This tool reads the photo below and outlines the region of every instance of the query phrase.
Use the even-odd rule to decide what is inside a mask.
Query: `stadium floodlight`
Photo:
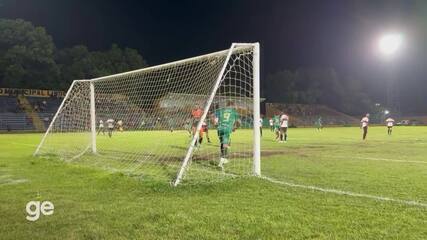
[[[196,57],[133,71],[87,80],[75,80],[71,86],[34,154],[48,156],[57,156],[69,162],[74,162],[145,177],[170,181],[175,186],[183,180],[195,181],[218,179],[243,175],[260,175],[260,135],[258,123],[260,118],[259,43],[233,43],[229,49]],[[195,146],[207,131],[201,131],[204,122],[213,127],[218,123],[216,116],[225,109],[233,109],[233,119],[240,123],[240,127],[235,132],[230,130],[228,134],[232,136],[232,149],[227,154],[228,160],[223,169],[223,162],[218,163],[223,153],[219,138],[211,137],[216,144]],[[111,127],[112,136],[102,135],[101,120]],[[202,107],[203,112],[196,121],[192,117],[192,110],[196,106]],[[195,134],[191,134],[192,125],[195,129]],[[210,131],[213,136],[215,131]],[[118,131],[124,128],[124,132]]]
[[[402,34],[398,33],[389,33],[382,36],[381,36],[378,42],[378,47],[381,54],[386,57],[390,57],[396,54],[401,47],[403,42],[403,38]]]

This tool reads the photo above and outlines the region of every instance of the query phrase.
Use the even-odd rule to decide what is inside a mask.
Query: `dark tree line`
[[[0,19],[0,86],[4,87],[23,88],[56,89],[67,89],[73,79],[87,79],[141,68],[147,65],[145,61],[137,50],[126,48],[122,49],[114,43],[108,51],[90,51],[85,45],[80,45],[64,49],[57,49],[52,38],[43,27],[35,27],[30,22],[19,19],[15,20],[5,19]]]
[[[267,76],[264,86],[264,94],[267,98],[267,102],[275,102],[317,104],[324,104],[335,108],[341,111],[351,114],[361,114],[372,109],[374,104],[368,95],[363,83],[359,79],[348,78],[344,79],[339,76],[334,69],[313,68],[311,69],[299,69],[295,71],[283,70]]]

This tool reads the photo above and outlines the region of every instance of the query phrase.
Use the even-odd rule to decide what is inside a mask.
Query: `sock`
[[[222,143],[220,147],[221,151],[221,157],[224,157],[225,154],[223,145]]]

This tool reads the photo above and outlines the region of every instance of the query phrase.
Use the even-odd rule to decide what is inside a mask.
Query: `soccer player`
[[[114,119],[110,119],[112,118],[109,119],[106,121],[108,129],[108,136],[111,138],[112,137],[112,133],[114,129],[114,121],[115,123]]]
[[[279,140],[280,134],[280,119],[279,115],[274,115],[273,118],[273,128],[276,135],[276,140]]]
[[[120,119],[117,123],[119,131],[122,132],[123,132],[123,121],[121,120]]]
[[[197,127],[200,120],[202,116],[204,111],[203,110],[197,103],[194,109],[193,109],[191,113],[193,120],[192,129],[192,131],[193,137],[196,133]],[[197,143],[199,141],[196,141],[196,145]]]
[[[198,141],[199,145],[201,145],[203,141],[204,134],[206,134],[206,136],[208,143],[211,143],[208,133],[208,125],[205,120],[204,122],[203,120],[201,128],[199,132],[199,137]]]
[[[226,103],[226,107],[217,109],[215,112],[215,117],[214,122],[217,126],[217,131],[220,141],[220,146],[221,154],[220,161],[218,166],[223,169],[224,164],[228,163],[228,150],[230,142],[230,137],[232,132],[234,132],[236,128],[240,127],[240,120],[237,111],[233,108],[233,104],[230,100]]]
[[[363,140],[365,140],[368,132],[369,118],[369,113],[367,113],[361,120],[361,126],[363,130]]]
[[[388,133],[387,131],[388,135],[392,135],[392,129],[394,125],[395,120],[389,117],[388,119],[387,117],[386,121],[385,119],[388,131]]]
[[[317,131],[321,131],[323,128],[322,122],[322,118],[321,116],[316,120],[315,125],[317,129]]]
[[[192,136],[192,127],[191,120],[189,119],[187,119],[184,124],[184,129],[188,131],[186,132],[188,132],[190,137]]]
[[[211,143],[208,132],[209,128],[208,130],[208,125],[205,120],[204,122],[203,120],[201,131],[206,134],[206,136],[208,143]],[[202,134],[201,135],[202,137]]]
[[[282,112],[280,116],[280,130],[279,136],[280,134],[280,141],[278,142],[286,142],[287,140],[287,135],[289,116]]]
[[[97,135],[99,135],[99,134],[102,130],[103,135],[105,135],[105,131],[104,124],[103,120],[100,120],[99,123],[98,131]]]
[[[271,132],[275,131],[274,130],[274,121],[271,117],[269,120],[269,124]]]
[[[262,133],[263,123],[263,119],[264,118],[260,117],[259,122],[260,135],[262,138]]]

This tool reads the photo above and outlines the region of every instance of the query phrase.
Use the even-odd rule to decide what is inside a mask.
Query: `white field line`
[[[415,200],[406,200],[396,199],[388,197],[378,196],[360,193],[356,193],[352,192],[339,190],[335,189],[323,188],[320,187],[307,185],[297,184],[289,182],[281,181],[271,178],[263,176],[261,178],[276,184],[287,186],[295,188],[299,188],[317,191],[327,193],[333,193],[333,194],[349,196],[354,197],[365,198],[380,201],[384,201],[397,203],[405,205],[415,206],[427,208],[427,203],[420,202]]]
[[[15,180],[11,179],[7,179],[5,182],[1,183],[0,182],[0,186],[11,185],[13,185],[27,182],[29,181],[26,179],[19,179]]]
[[[381,158],[365,157],[347,156],[331,156],[334,158],[341,158],[358,159],[364,160],[381,161],[395,162],[406,163],[412,163],[423,164],[427,164],[427,162],[425,161],[421,161],[405,160],[395,159]]]
[[[14,142],[8,142],[11,144],[24,146],[36,148],[37,146],[37,144],[29,144]]]

